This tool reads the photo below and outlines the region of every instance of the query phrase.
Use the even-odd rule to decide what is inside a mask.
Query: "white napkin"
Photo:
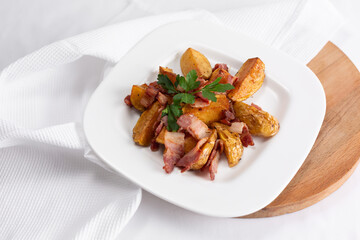
[[[120,176],[107,171],[89,161],[102,165],[87,149],[83,137],[81,124],[84,108],[91,94],[107,72],[137,41],[157,27],[168,22],[185,19],[204,19],[215,22],[222,22],[237,31],[242,31],[292,55],[304,63],[316,54],[341,24],[341,20],[326,1],[315,2],[294,0],[267,5],[261,5],[223,12],[216,17],[208,12],[200,10],[165,14],[119,23],[51,44],[15,62],[1,72],[0,79],[0,184],[0,235],[6,239],[111,239],[116,237],[137,209],[141,198],[141,192],[139,188]],[[324,19],[317,18],[315,12],[321,7]],[[146,8],[144,1],[141,7]]]

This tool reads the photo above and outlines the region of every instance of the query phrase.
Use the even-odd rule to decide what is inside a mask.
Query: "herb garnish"
[[[220,84],[221,77],[219,77],[213,82],[207,85],[200,90],[194,91],[196,89],[200,86],[200,81],[197,81],[198,76],[196,70],[192,70],[184,77],[177,74],[176,79],[174,85],[170,80],[167,75],[159,74],[157,83],[163,87],[169,94],[175,94],[173,97],[173,103],[167,106],[162,112],[162,116],[168,115],[168,125],[167,127],[168,131],[176,131],[180,128],[176,122],[178,117],[179,117],[183,114],[182,110],[181,103],[185,103],[192,104],[195,102],[195,98],[194,94],[201,92],[202,96],[216,103],[217,99],[214,92],[224,92],[235,88],[230,84]],[[184,88],[184,92],[181,92],[176,89],[179,85],[183,90]]]

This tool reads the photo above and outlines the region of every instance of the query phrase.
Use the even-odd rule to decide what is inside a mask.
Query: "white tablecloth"
[[[336,239],[360,239],[360,233],[360,172],[358,168],[351,178],[337,191],[322,201],[304,210],[283,216],[265,219],[233,219],[213,218],[199,215],[180,208],[166,202],[144,191],[141,204],[135,215],[121,233],[118,239],[194,239]],[[146,0],[121,1],[105,0],[100,2],[83,0],[75,1],[66,0],[57,2],[45,1],[3,1],[0,6],[0,15],[3,19],[0,23],[1,32],[0,37],[0,70],[17,59],[49,43],[114,22],[143,16],[154,13],[183,10],[195,7],[204,8],[215,13],[219,11],[255,4],[253,1],[228,1],[209,4],[204,0],[194,2],[189,0],[169,3],[165,0],[154,2],[149,6]],[[337,9],[347,17],[347,23],[338,35],[334,36],[333,40],[360,68],[360,51],[357,30],[360,26],[360,18],[357,13],[360,9],[360,5],[356,0],[338,1],[332,0]],[[147,5],[142,12],[134,6],[139,5]],[[263,0],[255,3],[264,2],[270,2]],[[101,6],[102,12],[97,11]]]

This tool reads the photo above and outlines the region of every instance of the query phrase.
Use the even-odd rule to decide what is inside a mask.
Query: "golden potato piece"
[[[184,149],[185,154],[192,150],[196,145],[198,141],[193,137],[189,135],[188,134],[185,138]]]
[[[133,130],[133,140],[138,144],[142,146],[146,146],[150,145],[151,141],[154,136],[154,126],[163,108],[161,104],[157,101],[149,108],[149,109],[142,113]]]
[[[175,83],[177,74],[173,72],[173,70],[169,68],[160,66],[159,69],[159,74],[162,74],[168,76],[168,77],[172,83]]]
[[[191,136],[189,135],[185,137],[184,150],[186,154],[188,152],[196,146],[197,140]],[[166,129],[166,127],[164,127],[156,138],[156,142],[160,144],[164,144],[165,138],[164,140]]]
[[[205,79],[209,79],[211,75],[212,71],[211,65],[210,64],[208,60],[204,55],[197,51],[191,48],[188,48],[184,53],[181,58],[180,60],[180,64],[183,75],[186,76],[188,72],[192,70],[196,70],[198,77],[201,77]]]
[[[235,76],[239,78],[234,87],[236,87],[229,91],[227,95],[232,101],[242,101],[248,98],[256,92],[262,86],[265,76],[265,66],[263,62],[258,58],[253,58],[247,60],[242,66]]]
[[[164,144],[165,138],[166,127],[163,127],[161,131],[157,137],[156,137],[155,141],[160,144]]]
[[[214,122],[221,120],[223,118],[223,114],[222,112],[223,110],[227,110],[230,108],[230,104],[228,98],[224,95],[216,95],[217,99],[217,101],[215,102],[211,102],[209,106],[201,108],[194,108],[189,104],[184,105],[182,109],[184,114],[190,113],[194,115],[208,125],[209,125]]]
[[[194,170],[198,170],[202,168],[207,162],[213,148],[217,139],[217,133],[216,129],[213,129],[211,134],[208,140],[201,148],[201,154],[199,160],[193,164],[192,163],[191,169]]]
[[[233,167],[237,165],[240,160],[243,153],[243,147],[239,134],[230,132],[227,126],[223,124],[219,123],[213,123],[213,125],[216,129],[218,133],[220,139],[222,139],[224,143],[224,151],[227,158],[229,167]]]
[[[264,136],[265,137],[269,137],[273,136],[278,133],[280,125],[277,119],[273,116],[268,113],[253,106],[247,104],[243,102],[238,101],[234,103],[234,109],[236,117],[241,121],[247,124],[248,127],[251,134],[256,135]]]
[[[140,104],[140,101],[143,96],[144,95],[146,90],[148,87],[148,85],[147,84],[143,84],[141,85],[133,85],[130,97],[131,104],[138,110],[142,112],[145,111],[145,107],[144,106]]]

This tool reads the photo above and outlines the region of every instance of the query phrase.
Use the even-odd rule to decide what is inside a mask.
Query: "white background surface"
[[[144,192],[142,202],[136,214],[120,235],[119,239],[193,239],[319,239],[360,239],[360,169],[357,169],[347,182],[337,191],[322,201],[302,211],[278,217],[263,219],[232,219],[214,218],[203,216],[184,210]],[[30,1],[22,0],[6,1],[2,0],[0,4],[0,30],[0,69],[19,58],[49,43],[114,22],[149,14],[149,12],[173,11],[187,9],[194,7],[199,8],[203,7],[208,10],[214,12],[250,4],[254,4],[253,1],[227,1],[227,3],[217,3],[207,4],[205,0],[196,2],[192,1],[182,1],[170,3],[166,1],[159,1],[149,11],[132,11],[134,5],[129,1],[120,1],[108,0],[100,1],[70,0],[56,1],[36,0]],[[359,52],[357,31],[360,27],[360,17],[358,13],[360,9],[360,3],[355,0],[337,1],[333,0],[334,5],[348,20],[347,24],[342,34],[334,37],[334,41],[348,54],[357,66],[359,66]],[[137,0],[138,4],[145,2]]]

